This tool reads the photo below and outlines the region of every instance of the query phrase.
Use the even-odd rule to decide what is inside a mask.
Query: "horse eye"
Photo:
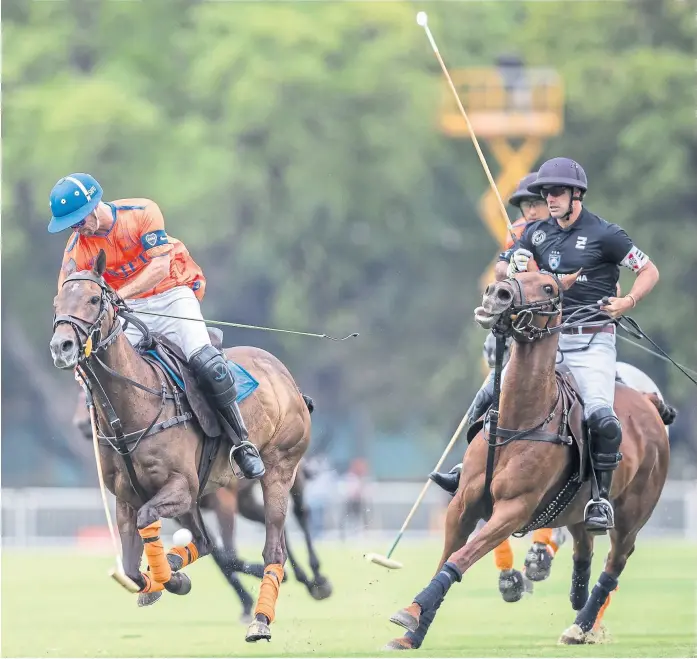
[[[554,293],[554,290],[552,286],[548,284],[543,286],[543,289],[545,293],[550,294],[550,295]]]
[[[89,301],[91,303],[89,304],[95,305],[99,303],[101,298],[98,296],[92,296]]]

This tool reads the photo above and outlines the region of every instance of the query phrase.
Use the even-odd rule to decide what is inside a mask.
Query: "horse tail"
[[[307,407],[310,414],[312,414],[314,410],[314,403],[313,399],[306,395],[301,393],[303,399]]]
[[[675,407],[667,404],[654,393],[650,394],[647,394],[652,403],[654,404],[658,411],[661,419],[666,426],[671,425],[675,420],[677,416],[677,411]]]

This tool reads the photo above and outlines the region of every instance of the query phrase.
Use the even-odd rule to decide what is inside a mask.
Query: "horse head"
[[[520,273],[511,278],[488,285],[483,295],[482,304],[475,311],[475,321],[484,328],[489,330],[494,329],[521,342],[531,342],[549,335],[549,330],[559,325],[561,316],[563,293],[575,283],[581,271],[560,278],[553,274],[539,271]]]
[[[106,255],[101,249],[92,269],[75,272],[65,279],[54,301],[54,311],[53,336],[49,344],[55,367],[61,369],[71,369],[91,354],[107,346],[120,330],[120,324],[116,317],[116,307],[119,301],[118,295],[106,283],[103,278],[106,264]]]

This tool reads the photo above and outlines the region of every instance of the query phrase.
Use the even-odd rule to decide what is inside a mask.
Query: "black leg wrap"
[[[430,626],[435,618],[437,611],[444,600],[442,598],[430,609],[423,611],[419,619],[419,626],[415,632],[407,631],[404,636],[410,640],[413,649],[418,649],[422,644]]]
[[[436,607],[445,596],[452,585],[455,581],[460,582],[463,576],[456,565],[450,562],[446,562],[440,572],[434,577],[429,585],[412,600],[421,607],[422,613],[427,611]]]
[[[585,605],[588,600],[589,593],[588,589],[591,572],[591,559],[574,560],[571,583],[570,600],[573,610],[577,611],[581,610]]]
[[[575,621],[581,628],[584,633],[590,631],[595,623],[598,614],[601,608],[605,603],[609,595],[617,586],[619,580],[604,572],[600,576],[597,584],[593,589],[589,598],[583,608],[578,614]]]

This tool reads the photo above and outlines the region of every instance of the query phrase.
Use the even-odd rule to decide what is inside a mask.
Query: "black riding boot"
[[[590,432],[592,460],[598,483],[599,500],[592,499],[586,506],[584,513],[585,525],[588,531],[593,534],[603,534],[614,527],[614,510],[610,500],[611,487],[614,470],[617,468],[622,457],[619,451],[622,435],[621,425],[611,408],[602,408],[592,413],[588,420],[588,424]]]
[[[492,373],[478,392],[467,413],[467,420],[466,424],[468,428],[484,414],[485,414],[493,402],[493,371]],[[457,492],[462,466],[462,462],[451,469],[448,473],[436,472],[429,473],[429,478],[440,487],[453,496]]]
[[[237,394],[234,379],[221,352],[211,345],[207,345],[194,354],[188,361],[204,391],[210,398],[215,408],[224,419],[223,428],[229,436],[230,434],[225,427],[229,425],[236,437],[229,437],[233,444],[229,454],[230,463],[234,471],[233,460],[237,463],[243,476],[248,479],[262,478],[266,470],[257,449],[248,439],[248,433],[236,401]]]

